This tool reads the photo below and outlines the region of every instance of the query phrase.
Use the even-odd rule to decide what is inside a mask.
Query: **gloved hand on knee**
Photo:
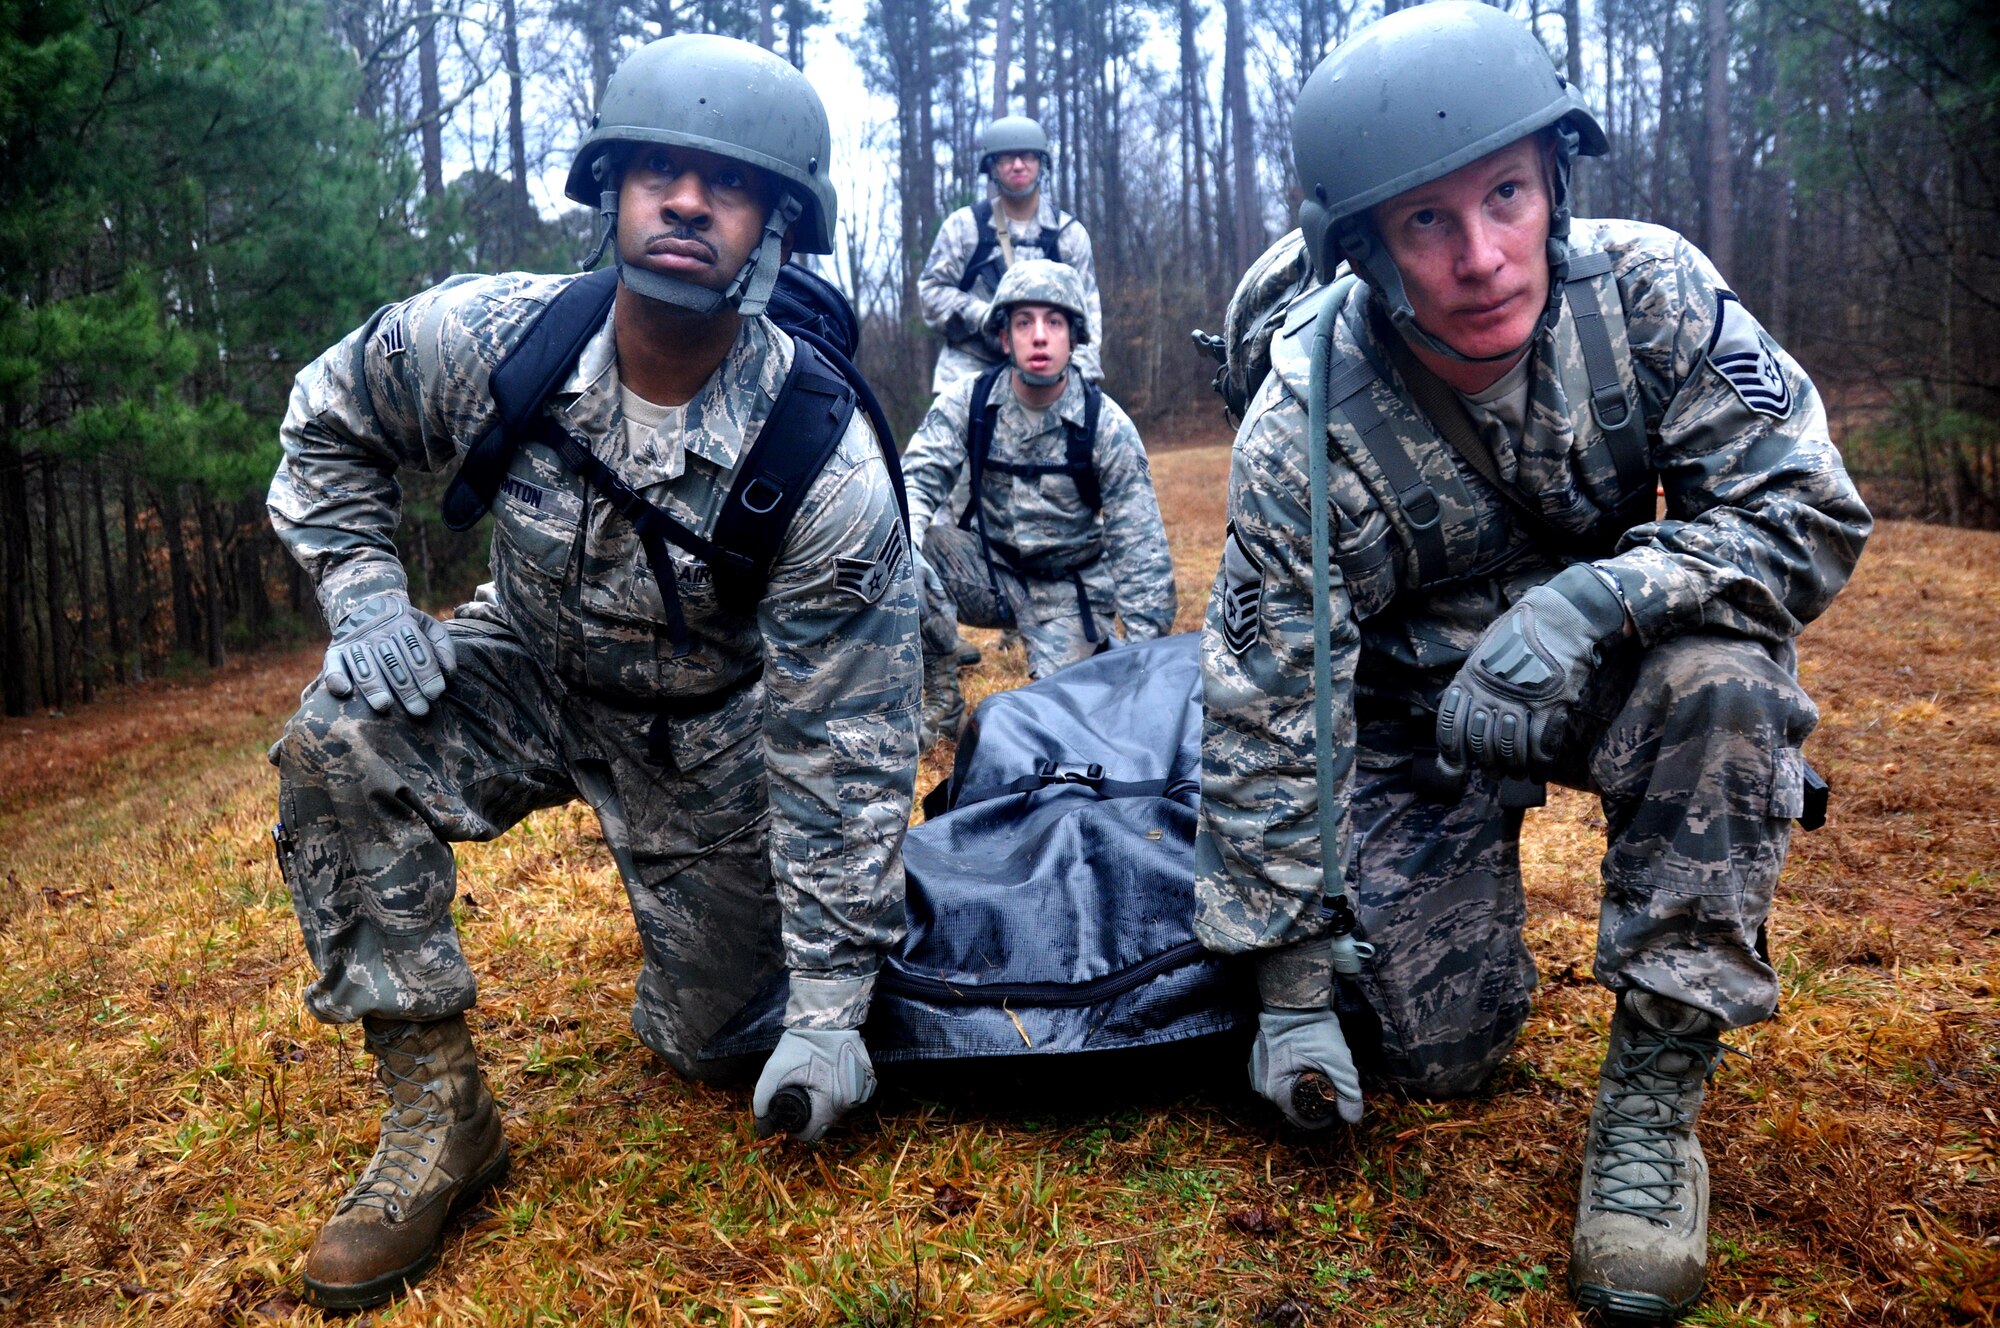
[[[1538,776],[1546,772],[1562,745],[1570,709],[1580,700],[1605,646],[1623,635],[1627,621],[1623,603],[1606,579],[1583,563],[1530,590],[1485,630],[1440,701],[1436,726],[1439,759],[1448,769],[1461,770],[1469,764],[1509,776]]]
[[[816,1142],[838,1118],[873,1095],[877,1081],[866,1047],[858,1030],[787,1029],[771,1054],[754,1088],[752,1104],[760,1138],[782,1131],[802,1142]]]
[[[1330,1008],[1300,1010],[1267,1008],[1259,1015],[1259,1032],[1250,1054],[1249,1071],[1254,1090],[1274,1103],[1294,1126],[1312,1131],[1329,1127],[1336,1116],[1352,1125],[1363,1115],[1363,1100],[1358,1075],[1336,1013]],[[1333,1093],[1330,1103],[1324,1091],[1329,1084]]]
[[[429,714],[430,704],[445,692],[447,676],[456,669],[455,649],[445,625],[413,607],[404,593],[390,590],[363,600],[347,613],[334,628],[321,677],[329,693],[344,700],[358,691],[377,713],[387,714],[395,704],[417,718]]]

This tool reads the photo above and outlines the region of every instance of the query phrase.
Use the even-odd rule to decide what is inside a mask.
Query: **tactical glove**
[[[1358,1075],[1336,1013],[1330,1008],[1299,1010],[1265,1008],[1259,1016],[1259,1032],[1251,1052],[1249,1071],[1254,1090],[1274,1103],[1294,1126],[1311,1131],[1328,1127],[1335,1113],[1350,1125],[1360,1120],[1364,1109]],[[1330,1083],[1335,1096],[1335,1112],[1324,1111],[1321,1079]]]
[[[413,608],[402,592],[387,592],[364,599],[336,624],[321,678],[330,693],[343,700],[358,691],[375,711],[386,715],[397,702],[412,716],[423,717],[446,688],[446,676],[455,669],[455,648],[443,623]]]
[[[858,1030],[787,1029],[774,1049],[758,1080],[751,1100],[760,1138],[783,1130],[802,1142],[816,1142],[838,1118],[873,1095],[877,1081],[863,1040]],[[788,1112],[773,1108],[782,1093],[789,1101],[776,1104],[783,1107],[796,1103],[799,1091],[804,1093],[810,1111],[802,1111],[803,1122],[788,1118]]]
[[[1469,764],[1507,775],[1535,777],[1546,771],[1561,747],[1569,714],[1601,659],[1601,646],[1621,635],[1627,618],[1621,601],[1606,580],[1586,565],[1579,563],[1532,590],[1484,631],[1440,702],[1436,726],[1439,759],[1446,768],[1457,771]]]

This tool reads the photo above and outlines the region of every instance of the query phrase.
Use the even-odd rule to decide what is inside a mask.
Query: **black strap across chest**
[[[990,198],[974,204],[973,210],[978,236],[975,247],[956,285],[960,291],[971,292],[983,276],[990,278],[987,283],[988,290],[996,288],[1004,265],[999,249],[998,233],[993,221],[994,205]],[[1062,227],[1041,225],[1033,244],[1047,259],[1061,262],[1058,245]]]
[[[469,448],[441,503],[446,522],[454,530],[470,529],[492,505],[520,443],[531,439],[545,445],[634,527],[662,597],[668,638],[677,656],[692,650],[669,546],[677,546],[710,566],[719,602],[740,613],[754,612],[793,517],[848,428],[857,405],[868,410],[901,506],[904,500],[900,471],[877,405],[853,385],[854,370],[839,352],[808,332],[793,333],[794,359],[769,415],[739,463],[737,474],[707,538],[640,494],[543,407],[607,316],[617,287],[615,269],[582,277],[562,289],[489,376],[499,419]]]
[[[962,530],[980,522],[983,536],[983,476],[989,471],[1027,479],[1050,475],[1070,476],[1085,507],[1094,513],[1102,510],[1102,492],[1094,460],[1094,445],[1101,413],[1102,392],[1096,385],[1084,382],[1085,408],[1081,423],[1064,418],[1065,456],[1061,463],[1019,463],[993,460],[990,455],[1000,402],[993,400],[994,389],[1011,368],[1006,362],[983,373],[975,384],[969,404],[968,455],[971,494],[958,523]]]

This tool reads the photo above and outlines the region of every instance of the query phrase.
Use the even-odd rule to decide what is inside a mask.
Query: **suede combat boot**
[[[1725,1052],[1711,1017],[1691,1007],[1647,993],[1627,992],[1619,1000],[1589,1128],[1569,1274],[1570,1291],[1577,1304],[1617,1324],[1660,1324],[1675,1321],[1696,1303],[1705,1281],[1709,1185],[1705,1159],[1694,1129],[1706,1082]]]
[[[328,1309],[351,1310],[383,1303],[428,1271],[437,1261],[448,1219],[507,1173],[507,1149],[496,1104],[480,1076],[465,1020],[458,1015],[434,1022],[364,1020],[366,1043],[377,1058],[377,1077],[389,1098],[377,1150],[359,1180],[341,1200],[307,1255],[304,1284],[308,1302]]]

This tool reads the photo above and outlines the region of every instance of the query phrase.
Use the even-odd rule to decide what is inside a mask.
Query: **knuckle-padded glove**
[[[1363,1101],[1358,1075],[1336,1013],[1330,1008],[1299,1010],[1266,1008],[1260,1013],[1258,1034],[1250,1054],[1249,1073],[1254,1090],[1274,1103],[1292,1124],[1307,1131],[1328,1128],[1336,1117],[1353,1125],[1363,1115]],[[1328,1110],[1325,1093],[1329,1085],[1333,1094],[1332,1110]]]
[[[455,649],[445,625],[415,608],[401,592],[386,592],[360,601],[335,627],[321,675],[328,692],[342,700],[358,692],[376,712],[385,714],[398,704],[412,716],[423,717],[446,688],[446,677],[456,668]]]
[[[1602,645],[1621,636],[1626,620],[1623,604],[1606,579],[1584,564],[1577,564],[1531,590],[1486,629],[1441,698],[1435,727],[1440,759],[1447,767],[1461,769],[1470,764],[1506,775],[1529,776],[1540,773],[1555,759],[1564,737],[1569,714],[1600,661]]]
[[[858,1030],[786,1029],[767,1061],[754,1088],[752,1104],[760,1138],[783,1130],[802,1142],[816,1142],[838,1118],[873,1095],[877,1081],[864,1041]],[[786,1109],[796,1102],[799,1090],[804,1092],[807,1107],[795,1116]],[[779,1101],[781,1092],[790,1100]]]

